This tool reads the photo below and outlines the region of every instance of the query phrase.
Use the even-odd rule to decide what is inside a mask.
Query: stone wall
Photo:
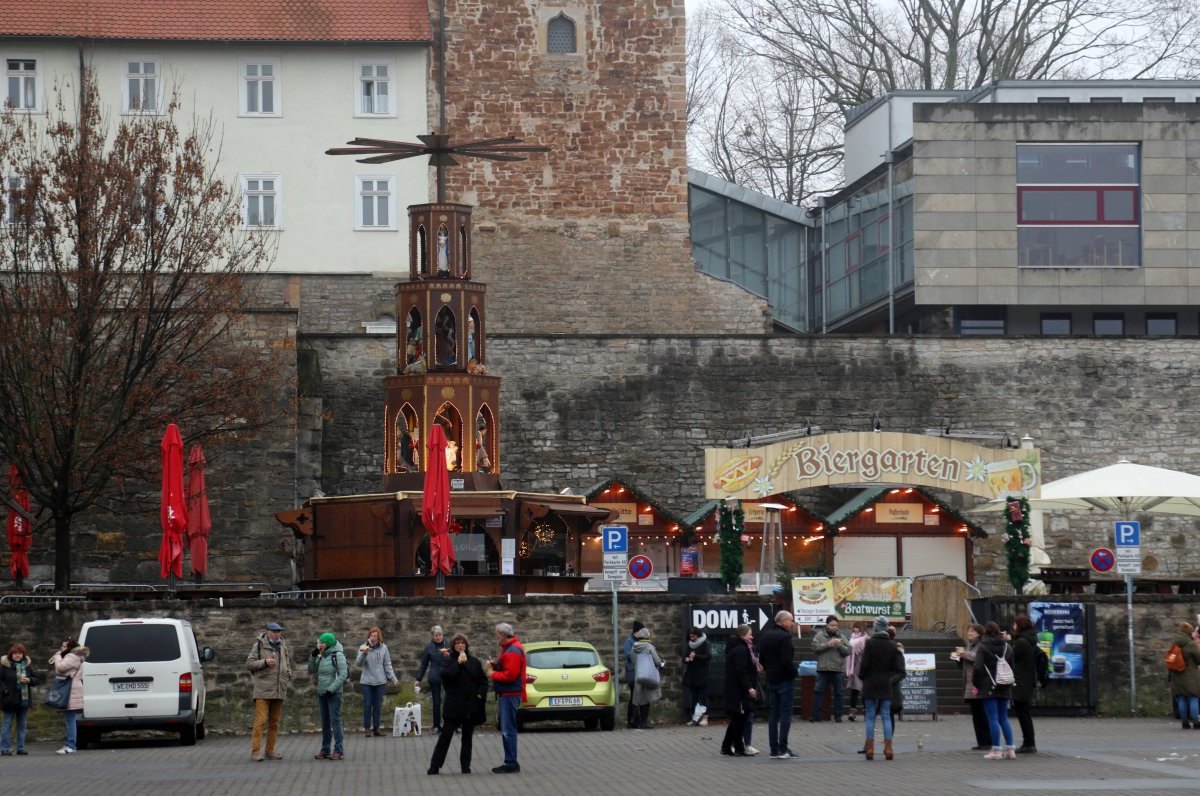
[[[4,628],[3,643],[23,642],[35,663],[43,664],[66,636],[77,636],[85,620],[126,616],[182,618],[191,621],[200,646],[213,646],[217,658],[205,667],[208,696],[206,725],[215,732],[248,732],[252,722],[251,682],[244,662],[262,628],[268,620],[283,623],[298,664],[294,692],[284,711],[284,732],[309,731],[320,727],[314,686],[304,666],[319,633],[333,631],[352,656],[371,626],[381,626],[401,686],[389,688],[386,709],[417,698],[424,699],[426,717],[430,708],[426,688],[419,698],[412,689],[421,650],[434,623],[442,625],[448,633],[464,632],[470,639],[473,653],[482,660],[497,653],[492,626],[501,620],[512,623],[519,637],[529,641],[561,639],[583,640],[594,644],[610,666],[613,653],[611,595],[553,598],[513,598],[510,604],[497,604],[494,598],[449,598],[437,603],[394,597],[364,605],[356,601],[269,602],[262,600],[121,603],[64,603],[59,611],[47,606],[0,604],[0,627]],[[683,612],[688,603],[738,602],[727,597],[717,600],[702,597],[621,595],[621,644],[635,618],[651,628],[662,657],[670,661],[663,680],[664,699],[654,714],[674,718],[682,709],[681,670],[676,652],[684,637]],[[361,725],[361,696],[356,686],[348,686],[342,714],[348,731]],[[42,738],[57,737],[62,725],[49,710],[37,709],[33,733]],[[489,716],[494,722],[496,709],[489,703]]]
[[[920,433],[950,421],[954,430],[1030,434],[1043,452],[1044,478],[1052,480],[1128,457],[1139,463],[1200,472],[1200,451],[1191,443],[1200,420],[1196,372],[1200,355],[1190,339],[892,338],[761,336],[728,337],[500,336],[489,338],[490,372],[501,376],[501,439],[504,483],[507,488],[550,490],[586,487],[612,476],[626,477],[672,512],[685,515],[704,503],[703,450],[745,436],[802,427],[806,419],[828,431],[866,429],[877,411],[886,429]],[[304,344],[319,352],[331,420],[324,431],[324,491],[330,495],[378,491],[382,470],[382,385],[377,376],[391,366],[390,350],[375,339],[310,338]],[[1200,548],[1189,543],[1194,521],[1157,515],[1143,515],[1146,572],[1200,574]],[[1111,516],[1076,513],[1047,515],[1048,552],[1055,564],[1084,566],[1090,550],[1111,540]],[[995,535],[979,544],[975,571],[980,579],[1002,581],[1003,558]],[[987,516],[983,526],[998,531],[999,519]]]

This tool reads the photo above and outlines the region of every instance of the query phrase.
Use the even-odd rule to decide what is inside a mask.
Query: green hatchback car
[[[593,645],[578,641],[526,642],[526,683],[527,701],[519,708],[517,718],[519,726],[529,722],[550,720],[563,721],[583,721],[587,729],[613,730],[615,725],[615,685],[612,674]]]

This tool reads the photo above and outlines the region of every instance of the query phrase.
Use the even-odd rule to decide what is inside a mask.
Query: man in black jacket
[[[768,726],[771,759],[789,759],[795,756],[788,747],[788,738],[792,716],[797,668],[794,658],[793,640],[796,626],[793,615],[788,610],[781,610],[774,616],[774,625],[764,632],[759,643],[759,657],[765,676],[770,697]]]

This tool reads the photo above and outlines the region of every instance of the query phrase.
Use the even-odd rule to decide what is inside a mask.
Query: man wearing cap
[[[312,651],[307,666],[309,673],[316,675],[319,709],[322,726],[321,750],[315,755],[315,759],[339,761],[344,757],[344,736],[341,715],[342,690],[348,677],[348,665],[342,646],[332,632],[324,632],[319,637],[316,645]]]
[[[270,622],[263,633],[259,635],[246,660],[246,666],[252,677],[255,712],[252,736],[252,760],[260,762],[266,759],[279,760],[283,757],[275,751],[283,705],[293,674],[290,648],[282,636],[283,626],[276,622]],[[265,753],[261,751],[264,726],[266,730]]]

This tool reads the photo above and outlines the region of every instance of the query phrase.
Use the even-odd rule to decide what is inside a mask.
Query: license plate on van
[[[150,681],[135,681],[133,682],[112,682],[112,688],[114,693],[129,692],[144,692],[150,690]]]

